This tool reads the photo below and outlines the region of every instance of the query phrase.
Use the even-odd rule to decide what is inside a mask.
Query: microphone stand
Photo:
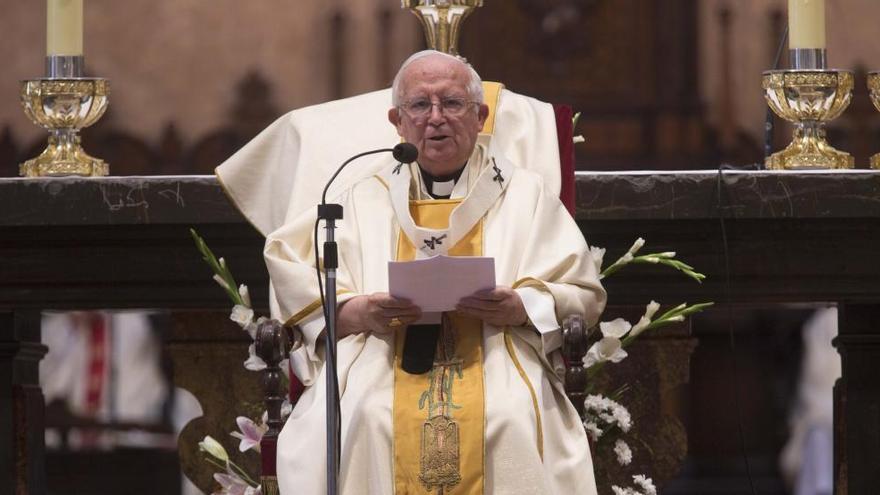
[[[326,396],[327,426],[326,430],[327,450],[327,495],[336,495],[338,491],[337,483],[339,470],[340,448],[340,418],[336,352],[336,322],[337,298],[336,279],[338,264],[338,251],[335,239],[335,221],[343,218],[343,209],[340,204],[325,204],[318,205],[318,218],[325,220],[326,237],[323,246],[323,254],[325,274],[325,317],[326,327],[325,331],[326,343]]]
[[[323,253],[325,276],[325,285],[322,299],[325,321],[325,337],[326,357],[325,361],[326,397],[326,410],[327,470],[326,475],[328,495],[338,495],[338,478],[341,452],[339,391],[337,372],[337,287],[338,249],[335,240],[336,220],[343,219],[343,208],[341,204],[326,203],[327,191],[334,180],[348,164],[358,158],[368,155],[385,152],[392,152],[395,159],[408,163],[414,161],[418,154],[415,147],[408,143],[401,143],[393,148],[381,149],[361,153],[352,157],[341,165],[327,183],[323,191],[321,204],[318,205],[318,221],[324,220],[326,232]],[[318,280],[320,285],[320,267],[317,259],[315,266],[318,271]],[[317,243],[317,222],[315,232]]]

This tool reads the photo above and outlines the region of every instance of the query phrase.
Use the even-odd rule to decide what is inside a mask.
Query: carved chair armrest
[[[569,398],[582,418],[584,414],[584,402],[586,395],[585,391],[587,383],[587,372],[583,365],[583,358],[588,350],[588,339],[591,333],[591,329],[587,327],[583,318],[579,315],[570,315],[564,319],[562,327],[563,333],[563,339],[562,350],[566,363],[564,386],[566,394]]]
[[[282,389],[281,370],[280,364],[288,355],[291,339],[287,329],[278,321],[273,319],[265,321],[258,326],[255,339],[255,350],[257,355],[268,365],[262,373],[262,382],[264,389],[264,398],[268,416],[267,420],[268,430],[261,439],[261,482],[263,495],[275,495],[279,493],[276,474],[276,453],[277,439],[283,425],[281,410],[287,391]]]

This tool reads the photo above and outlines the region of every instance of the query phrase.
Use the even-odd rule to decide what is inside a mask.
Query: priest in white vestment
[[[580,230],[553,192],[546,189],[541,176],[515,165],[476,139],[487,115],[478,74],[457,58],[427,50],[406,61],[395,79],[388,117],[402,138],[418,147],[419,161],[408,166],[391,160],[376,174],[354,183],[332,200],[344,206],[345,218],[338,223],[339,265],[339,327],[338,358],[342,430],[340,485],[343,494],[596,494],[596,488],[587,439],[577,413],[564,394],[560,320],[570,314],[583,314],[589,325],[595,323],[606,301],[596,268]],[[272,316],[300,328],[304,337],[291,354],[291,366],[307,388],[288,419],[279,439],[277,473],[282,494],[325,494],[325,430],[324,325],[314,267],[314,211],[307,211],[268,236],[265,255],[273,286]],[[436,255],[494,257],[497,287],[462,299],[454,312],[444,313],[440,325],[422,325],[420,308],[388,294],[388,261],[425,258]],[[408,332],[436,331],[435,353],[426,370],[413,371],[405,365]]]

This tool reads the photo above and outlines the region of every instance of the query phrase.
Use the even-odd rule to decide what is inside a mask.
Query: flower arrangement
[[[634,452],[622,436],[630,431],[634,423],[630,413],[619,401],[629,388],[624,386],[607,396],[597,393],[595,376],[609,363],[618,363],[628,356],[625,348],[645,332],[685,320],[689,316],[703,310],[713,303],[680,304],[655,317],[660,308],[659,302],[651,301],[635,326],[621,318],[600,322],[598,326],[600,334],[583,358],[583,364],[588,376],[587,396],[585,402],[584,428],[596,451],[610,444],[615,459],[620,466],[631,465]],[[191,228],[191,234],[204,260],[214,272],[213,278],[228,295],[234,306],[229,317],[254,339],[258,327],[266,318],[255,318],[247,286],[237,284],[224,259],[216,257],[201,237]],[[206,454],[206,461],[221,470],[213,475],[220,488],[212,495],[260,495],[260,484],[242,468],[233,462],[221,443],[207,435],[199,445],[200,451]],[[606,249],[591,247],[591,253],[601,280],[632,264],[658,264],[670,267],[700,283],[705,277],[692,267],[676,259],[676,252],[665,252],[637,255],[646,242],[640,237],[625,254],[603,270],[602,265]],[[229,435],[239,440],[239,451],[260,453],[260,441],[268,428],[264,411],[259,423],[248,417],[240,416],[236,419],[238,430]],[[643,475],[633,475],[633,487],[610,486],[614,495],[656,495],[657,491],[651,479]],[[266,364],[255,352],[255,344],[251,343],[243,366],[250,371],[259,371],[266,368]],[[290,414],[292,406],[286,401],[281,411],[283,418]],[[282,361],[282,369],[288,369]]]
[[[223,257],[217,258],[204,241],[194,230],[189,230],[203,259],[214,272],[213,278],[227,294],[233,304],[230,319],[239,325],[253,340],[260,324],[266,321],[265,317],[255,318],[248,289],[244,283],[238,286]],[[230,458],[223,446],[211,436],[207,436],[199,444],[199,450],[206,455],[205,460],[221,470],[212,476],[221,487],[211,495],[261,495],[261,484],[234,462]],[[260,454],[260,444],[263,436],[268,429],[266,412],[263,413],[258,423],[248,417],[240,416],[235,419],[239,430],[231,432],[230,436],[239,439],[239,452],[253,451]],[[256,353],[253,341],[248,348],[248,357],[243,363],[244,367],[251,371],[259,371],[265,369],[267,365]],[[282,408],[282,416],[286,417],[292,408],[286,400]],[[286,360],[281,363],[282,369],[287,370]]]
[[[689,316],[704,310],[714,303],[680,304],[655,317],[661,306],[657,301],[651,301],[635,325],[621,318],[600,322],[598,336],[583,358],[583,365],[587,372],[587,394],[584,404],[584,427],[593,446],[594,453],[610,447],[618,464],[622,466],[631,465],[633,458],[633,452],[629,444],[622,437],[632,429],[634,422],[628,409],[621,404],[621,399],[629,389],[628,384],[606,396],[596,391],[598,381],[596,377],[608,363],[619,363],[629,355],[625,349],[637,338],[648,331],[683,321]],[[601,280],[629,265],[636,264],[658,264],[672,268],[700,283],[706,276],[696,272],[694,268],[676,259],[676,252],[665,252],[637,255],[646,242],[639,237],[627,252],[606,268],[602,269],[605,249],[594,247],[589,248]],[[634,475],[632,479],[635,487],[610,486],[615,495],[656,495],[657,491],[652,480],[644,475]]]

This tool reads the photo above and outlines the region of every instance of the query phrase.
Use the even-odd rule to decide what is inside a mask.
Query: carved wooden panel
[[[576,132],[585,135],[586,143],[577,148],[579,169],[667,168],[684,164],[696,168],[711,161],[712,149],[709,131],[704,122],[698,96],[696,38],[697,24],[695,0],[518,0],[493,3],[473,13],[464,31],[460,49],[485,79],[502,81],[512,90],[552,102],[569,104],[583,113]]]

